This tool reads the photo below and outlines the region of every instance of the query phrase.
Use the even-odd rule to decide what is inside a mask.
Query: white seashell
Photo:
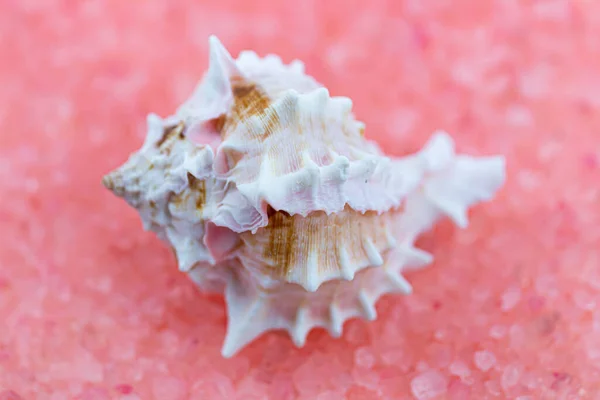
[[[438,131],[419,153],[403,158],[390,158],[363,136],[364,124],[355,120],[350,99],[330,96],[327,90],[304,73],[304,66],[299,61],[286,65],[274,54],[260,59],[254,52],[242,52],[235,61],[216,38],[211,36],[209,70],[189,100],[164,121],[150,114],[146,142],[125,164],[103,178],[104,185],[139,211],[145,227],[152,230],[173,248],[179,265],[202,290],[223,293],[227,302],[228,326],[222,354],[228,358],[266,331],[279,329],[287,331],[296,345],[302,347],[309,331],[317,326],[327,329],[333,337],[341,336],[345,320],[356,317],[376,319],[376,302],[384,293],[409,293],[413,290],[401,272],[422,267],[433,261],[430,254],[413,247],[418,235],[432,227],[440,218],[449,217],[460,227],[467,227],[467,209],[478,202],[490,200],[505,180],[504,158],[456,155],[451,137]]]

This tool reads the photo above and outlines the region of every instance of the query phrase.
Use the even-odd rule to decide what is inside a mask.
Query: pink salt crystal
[[[462,378],[469,376],[472,373],[466,363],[460,360],[455,360],[457,361],[454,361],[450,364],[449,369],[450,373],[459,377]]]
[[[368,332],[365,324],[360,321],[352,321],[346,326],[348,327],[344,330],[343,337],[351,344],[360,344],[366,342],[368,339]]]
[[[521,294],[519,289],[514,287],[508,289],[503,293],[501,301],[501,307],[502,311],[508,311],[515,307],[518,303],[520,299]]]
[[[392,349],[387,351],[386,351],[381,354],[381,359],[384,365],[393,365],[398,367],[402,372],[407,372],[411,366],[411,357],[405,350],[397,349]]]
[[[584,340],[586,353],[589,359],[595,362],[600,362],[600,337],[594,333],[589,335],[585,336]]]
[[[520,325],[514,325],[509,328],[509,335],[511,347],[514,349],[518,349],[522,348],[525,344],[526,340],[526,336],[524,330]]]
[[[540,295],[552,298],[556,297],[559,293],[557,278],[553,275],[548,274],[544,274],[539,276],[536,280],[535,285],[537,291]]]
[[[367,371],[359,369],[354,369],[352,375],[354,382],[360,385],[370,389],[377,389],[380,385],[380,375],[375,371],[371,371],[367,370]]]
[[[329,389],[330,383],[328,379],[330,375],[328,370],[329,358],[327,355],[320,353],[316,353],[309,358],[293,372],[292,378],[295,386],[299,393],[303,395],[314,396],[323,391]]]
[[[430,368],[429,364],[425,361],[421,360],[422,361],[418,361],[415,367],[415,369],[417,372],[421,372],[429,370]]]
[[[474,355],[474,361],[476,366],[482,371],[486,372],[496,364],[496,359],[495,355],[491,352],[487,350],[477,351]]]
[[[566,385],[571,381],[571,377],[569,374],[562,372],[553,372],[552,375],[553,380],[550,386],[551,389],[556,391],[562,389],[560,388],[564,386],[562,385]]]
[[[583,290],[579,290],[574,293],[573,297],[575,304],[581,309],[590,311],[595,309],[597,304],[595,296]]]
[[[77,400],[110,400],[109,394],[108,393],[105,389],[95,388],[87,388],[78,396]]]
[[[497,381],[493,380],[488,380],[490,381],[486,381],[484,385],[488,393],[493,394],[491,395],[497,396],[501,394],[501,390],[500,385]]]
[[[289,378],[289,374],[285,372],[275,373],[272,377],[268,392],[269,398],[287,400],[291,400],[296,398],[296,392],[294,388],[293,382]],[[205,396],[201,398],[212,398],[214,397]],[[229,397],[222,396],[223,399],[228,399]]]
[[[331,390],[327,390],[327,391],[321,393],[315,397],[315,400],[336,400],[340,399],[341,395],[338,391]]]
[[[443,329],[439,329],[434,332],[434,338],[439,341],[442,341],[448,337],[448,333],[447,330]]]
[[[152,391],[156,399],[163,399],[182,400],[186,398],[186,387],[185,382],[179,379],[173,377],[165,376],[160,376],[152,380]]]
[[[380,398],[376,390],[372,390],[361,386],[354,385],[346,392],[345,396],[346,400],[376,400]],[[339,400],[340,397],[335,397],[330,400]]]
[[[197,400],[207,399],[222,400],[227,400],[235,398],[235,389],[231,380],[227,376],[215,371],[211,371],[204,374],[201,379],[198,379],[192,386],[190,390],[190,399]],[[284,392],[277,392],[279,398],[285,399]]]
[[[133,392],[133,388],[131,385],[127,384],[120,384],[116,386],[115,385],[115,389],[118,393],[123,394],[130,394]]]
[[[542,297],[537,295],[533,295],[528,298],[528,299],[527,303],[530,310],[537,313],[543,309],[545,303],[545,299]]]
[[[138,395],[134,394],[127,394],[129,395],[124,395],[119,397],[118,400],[142,400]],[[193,397],[191,400],[195,400]]]
[[[453,380],[450,384],[448,388],[448,400],[464,400],[470,398],[471,390],[469,386],[462,382],[458,380]]]
[[[372,353],[370,349],[366,347],[360,347],[354,352],[354,356],[355,364],[359,367],[368,369],[372,367],[375,362],[375,358]]]
[[[445,368],[449,365],[452,360],[453,354],[453,348],[445,344],[433,343],[428,347],[427,352],[433,365],[438,368]]]
[[[594,169],[598,168],[599,163],[598,158],[595,154],[591,153],[587,153],[589,154],[584,155],[583,160],[584,166],[589,169]]]
[[[18,395],[15,391],[11,390],[5,390],[1,392],[0,393],[0,400],[23,400],[22,397]]]
[[[428,370],[418,375],[411,380],[410,385],[412,394],[419,400],[423,400],[432,399],[445,393],[446,393],[448,383],[446,377],[438,371],[434,370]]]
[[[505,326],[499,325],[494,325],[490,328],[489,332],[489,336],[495,339],[500,339],[504,337],[506,335],[507,329]]]
[[[507,391],[518,383],[520,377],[522,372],[522,368],[520,365],[510,364],[504,370],[501,379],[501,385],[504,390]]]
[[[254,376],[249,375],[243,379],[238,383],[236,393],[238,398],[242,399],[255,400],[262,400],[266,398],[263,394],[267,391],[268,385],[267,383],[260,382],[253,377]]]

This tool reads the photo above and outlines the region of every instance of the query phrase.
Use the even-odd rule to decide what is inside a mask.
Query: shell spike
[[[225,297],[227,305],[228,315],[228,321],[226,337],[221,352],[224,358],[228,358],[236,354],[240,349],[244,347],[266,331],[278,328],[272,314],[269,313],[269,305],[268,300],[261,296],[256,287],[252,284],[252,280],[247,277],[239,275],[235,275],[229,281],[225,290]]]
[[[377,319],[377,313],[374,304],[374,300],[367,294],[365,290],[361,289],[358,293],[358,300],[360,304],[362,314],[367,320],[371,321]]]
[[[429,264],[433,261],[433,256],[429,253],[413,246],[409,244],[405,245],[398,249],[404,259],[403,268],[410,269],[418,269],[425,266]]]
[[[476,157],[458,156],[450,167],[426,179],[424,186],[424,192],[429,201],[443,213],[450,217],[459,228],[465,228],[468,223],[467,212],[469,207],[478,202],[489,200],[503,184],[505,180],[505,162],[503,157]]]
[[[317,254],[313,252],[308,256],[305,274],[305,278],[304,285],[305,289],[310,292],[314,292],[318,289],[322,282],[319,276]]]
[[[241,349],[251,342],[266,331],[274,328],[262,322],[265,322],[256,314],[260,314],[264,304],[258,301],[252,305],[245,315],[241,316],[234,316],[228,319],[228,325],[225,340],[221,352],[224,358],[229,358],[236,354]]]
[[[305,66],[303,62],[299,60],[292,60],[294,61],[290,62],[289,66],[291,70],[299,74],[304,74],[305,70]]]
[[[412,293],[412,285],[403,277],[399,271],[386,270],[389,281],[395,290],[393,290],[403,294],[407,294],[407,295]]]
[[[301,347],[306,343],[306,337],[312,326],[310,322],[310,311],[305,304],[301,304],[297,310],[295,320],[291,329],[291,334],[293,342],[296,346]]]
[[[340,337],[342,333],[343,329],[344,319],[340,310],[338,306],[334,301],[329,307],[329,314],[330,322],[328,328],[330,334],[334,337]]]
[[[377,248],[371,239],[367,237],[363,241],[363,247],[372,266],[381,266],[383,263],[383,259]]]
[[[209,75],[211,72],[228,80],[231,76],[242,75],[242,74],[231,55],[220,41],[214,34],[209,37]]]
[[[142,148],[147,149],[151,146],[155,145],[159,141],[163,135],[164,131],[163,121],[157,114],[153,113],[149,113],[146,118],[147,131],[145,140]]]
[[[340,267],[341,275],[344,279],[348,280],[352,280],[354,276],[356,271],[351,264],[349,255],[344,245],[340,245],[338,248],[338,255]]]

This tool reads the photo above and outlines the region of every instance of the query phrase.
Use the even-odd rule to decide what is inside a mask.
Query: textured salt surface
[[[600,395],[600,210],[600,4],[590,1],[374,1],[370,2],[180,1],[126,2],[6,1],[0,13],[0,191],[0,399],[341,399],[594,399]],[[376,306],[380,318],[372,323],[351,320],[338,341],[322,331],[311,332],[305,348],[296,350],[285,334],[269,333],[228,361],[218,354],[226,324],[222,298],[203,295],[177,270],[172,255],[152,234],[142,232],[136,213],[101,187],[101,175],[122,162],[142,141],[146,112],[169,113],[189,94],[207,63],[207,35],[215,32],[233,53],[245,48],[277,52],[287,61],[297,57],[306,61],[307,69],[335,93],[353,97],[357,115],[367,123],[367,133],[395,155],[417,150],[437,127],[453,133],[461,151],[478,154],[505,153],[508,163],[508,182],[496,201],[474,208],[470,227],[462,232],[444,222],[418,244],[436,256],[433,266],[408,276],[415,289],[412,297],[387,296]]]

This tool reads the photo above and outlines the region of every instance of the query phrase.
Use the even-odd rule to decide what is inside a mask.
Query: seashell
[[[384,293],[411,293],[412,288],[401,273],[430,264],[432,256],[414,246],[416,238],[446,216],[460,227],[467,227],[469,206],[491,199],[505,181],[504,158],[457,155],[451,137],[443,131],[436,132],[420,152],[401,158],[387,157],[376,144],[364,138],[364,124],[354,118],[351,99],[330,96],[326,88],[304,73],[304,65],[296,60],[286,66],[277,55],[261,56],[246,50],[235,60],[215,37],[210,37],[210,68],[190,97],[172,116],[162,119],[152,114],[147,118],[148,130],[144,145],[121,166],[103,178],[104,185],[138,211],[144,225],[173,248],[179,267],[203,290],[224,294],[227,306],[228,324],[222,355],[229,358],[267,330],[287,330],[296,346],[302,346],[310,329],[322,327],[335,337],[342,334],[344,321],[354,318],[376,319],[376,302]]]

